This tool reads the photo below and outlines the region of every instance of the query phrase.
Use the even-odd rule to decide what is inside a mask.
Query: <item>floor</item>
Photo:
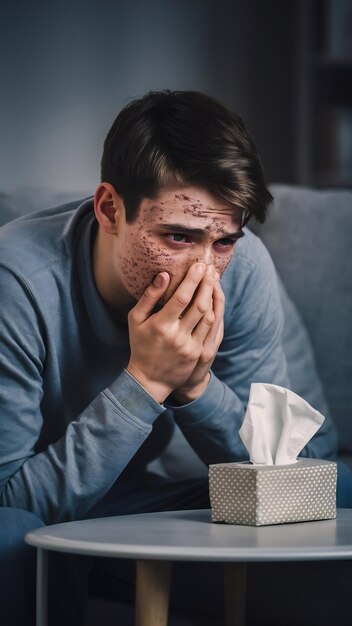
[[[118,626],[134,626],[134,610],[133,606],[124,603],[111,601],[103,599],[90,599],[89,608],[89,613],[85,626]],[[193,616],[192,617],[180,614],[176,615],[171,614],[169,618],[169,622],[168,626],[222,626],[222,620],[214,617],[207,618],[203,615]]]

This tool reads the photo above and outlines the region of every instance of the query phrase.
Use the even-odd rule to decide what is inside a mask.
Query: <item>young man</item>
[[[1,356],[0,395],[0,506],[15,509],[17,521],[25,511],[46,524],[101,515],[208,506],[206,480],[170,482],[148,473],[147,463],[158,456],[168,442],[175,421],[201,459],[207,464],[247,458],[238,434],[244,413],[250,385],[255,380],[290,387],[281,342],[282,315],[274,267],[261,241],[243,227],[252,216],[262,222],[271,196],[265,186],[261,165],[253,142],[239,117],[216,101],[198,92],[152,92],[128,105],[116,119],[106,139],[102,161],[101,182],[93,198],[29,215],[0,229],[0,279],[2,299],[0,326]],[[315,456],[334,454],[329,428],[305,453]],[[20,526],[16,546],[22,546],[24,527]]]

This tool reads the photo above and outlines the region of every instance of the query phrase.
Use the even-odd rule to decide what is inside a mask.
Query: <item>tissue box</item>
[[[212,521],[255,526],[316,520],[331,519],[336,517],[336,495],[337,465],[333,462],[317,459],[298,459],[296,463],[288,465],[276,465],[266,466],[254,465],[249,462],[216,464],[209,467],[209,488],[212,513]]]

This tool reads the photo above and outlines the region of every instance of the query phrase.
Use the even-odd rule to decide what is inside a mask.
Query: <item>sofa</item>
[[[271,253],[278,273],[285,319],[283,340],[293,389],[335,423],[338,442],[338,457],[352,467],[352,411],[350,399],[352,371],[352,256],[350,251],[352,224],[352,190],[317,190],[285,185],[271,185],[271,191],[274,197],[266,223],[262,225],[254,224],[250,226],[261,238]],[[263,623],[282,625],[298,624],[345,624],[336,617],[336,604],[345,602],[344,588],[351,580],[350,563],[338,563],[335,569],[329,564],[320,567],[334,586],[339,579],[338,591],[334,588],[333,602],[322,596],[314,586],[314,570],[307,565],[303,572],[301,565],[291,568],[292,575],[301,578],[299,603],[292,602],[289,616],[280,614],[285,610],[284,602],[276,608],[268,606],[263,588],[256,595],[256,603],[263,617]],[[55,193],[46,189],[20,189],[12,194],[0,193],[0,225],[21,214],[90,195],[90,191],[81,193]],[[167,448],[159,460],[151,464],[151,469],[175,477],[204,475],[207,469],[187,443],[180,432],[176,429]],[[316,623],[309,614],[304,622],[305,606],[311,601],[312,593],[320,607]],[[275,574],[271,569],[265,577],[268,583]],[[249,580],[249,585],[256,585],[255,574]],[[106,624],[114,623],[106,616]],[[103,611],[105,606],[103,602],[98,610]],[[93,600],[91,616],[96,605]]]
[[[275,185],[272,189],[275,200],[267,223],[259,229],[259,234],[268,248],[288,293],[298,310],[309,337],[315,364],[330,413],[337,427],[339,456],[351,465],[352,455],[352,410],[351,405],[352,355],[352,263],[351,248],[352,240],[350,228],[352,224],[352,191],[344,190],[316,191]],[[310,372],[306,369],[307,381]]]

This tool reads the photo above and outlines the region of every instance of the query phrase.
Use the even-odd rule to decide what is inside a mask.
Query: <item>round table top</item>
[[[282,561],[352,559],[352,509],[338,509],[337,519],[256,527],[211,523],[211,510],[174,511],[102,518],[70,522],[45,527],[31,531],[26,536],[27,543],[42,549],[90,555],[140,559],[207,561]]]

